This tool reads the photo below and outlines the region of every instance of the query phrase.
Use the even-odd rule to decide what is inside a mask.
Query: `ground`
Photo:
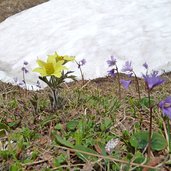
[[[8,17],[24,10],[32,7],[42,3],[45,2],[49,1],[47,0],[0,0],[0,22],[4,21],[7,17]]]
[[[140,87],[140,93],[141,97],[139,100],[137,89],[137,84],[135,77],[129,78],[125,74],[120,74],[120,78],[128,79],[132,79],[132,84],[127,91],[122,86],[119,94],[119,90],[117,77],[113,78],[109,77],[99,78],[93,80],[77,81],[63,84],[60,92],[61,100],[58,109],[53,109],[51,105],[51,98],[49,98],[50,91],[49,87],[39,91],[31,91],[6,83],[0,82],[0,170],[60,170],[81,170],[85,171],[94,170],[100,170],[104,171],[115,170],[139,170],[146,171],[150,168],[156,167],[152,170],[160,170],[165,171],[170,170],[171,162],[169,151],[167,125],[161,111],[157,105],[160,101],[171,94],[171,73],[161,75],[166,80],[164,85],[155,88],[151,93],[151,103],[155,105],[153,108],[153,123],[152,125],[154,133],[156,139],[152,146],[151,157],[150,161],[147,160],[147,150],[146,133],[149,129],[149,111],[147,90],[143,79],[138,79]],[[0,0],[0,20],[2,21],[9,16],[40,3],[45,2],[45,0]],[[106,144],[110,142],[111,139],[116,145],[111,153],[105,149]],[[139,143],[137,144],[136,137]]]

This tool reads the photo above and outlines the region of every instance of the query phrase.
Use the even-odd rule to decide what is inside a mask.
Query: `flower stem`
[[[81,74],[82,82],[83,80],[83,86],[84,84],[84,77],[81,67],[80,62],[79,64],[76,60],[76,64],[77,64]]]
[[[118,71],[118,67],[116,65],[116,70],[118,79],[118,83],[119,93],[119,99],[121,99],[121,89],[120,80],[120,76]]]
[[[83,80],[83,86],[84,84],[84,76],[80,65],[79,69],[81,74],[82,82]]]
[[[169,153],[170,155],[171,153],[171,142],[170,129],[170,125],[169,118],[167,118],[167,129],[168,139]]]
[[[136,72],[133,72],[135,77],[136,83],[137,86],[136,86],[138,93],[139,101],[141,99],[140,92],[140,88],[138,78],[136,74],[134,73]]]
[[[52,84],[52,88],[51,86],[52,94],[53,102],[52,106],[53,104],[53,109],[56,109],[57,108],[58,100],[58,93],[56,88],[55,87],[55,80],[53,79],[55,79],[53,75],[51,78]]]
[[[150,119],[149,132],[149,136],[148,149],[148,154],[147,155],[149,160],[150,160],[151,154],[151,149],[152,135],[152,108],[151,103],[150,90],[148,90],[148,97],[149,103],[150,115]]]

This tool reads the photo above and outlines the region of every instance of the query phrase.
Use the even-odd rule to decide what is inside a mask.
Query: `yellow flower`
[[[55,55],[48,55],[48,57],[56,58],[57,61],[61,61],[61,60],[65,61],[65,63],[70,61],[74,61],[75,59],[75,57],[65,55],[63,56],[58,55],[56,51],[54,54]]]
[[[56,56],[54,55],[50,55],[52,56],[48,56],[47,62],[41,61],[43,60],[38,59],[37,62],[39,66],[39,67],[36,68],[32,71],[35,72],[41,73],[39,74],[43,77],[44,76],[50,76],[54,75],[56,77],[60,78],[62,74],[61,73],[64,69],[68,69],[62,64],[64,64],[64,60],[57,61],[56,58]]]

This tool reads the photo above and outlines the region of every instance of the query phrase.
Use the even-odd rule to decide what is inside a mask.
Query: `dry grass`
[[[4,20],[10,16],[20,12],[24,10],[32,7],[37,5],[48,1],[49,0],[0,0],[0,22],[4,21]]]

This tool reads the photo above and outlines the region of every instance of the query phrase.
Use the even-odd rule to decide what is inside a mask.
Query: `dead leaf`
[[[149,166],[155,167],[156,166],[162,161],[162,158],[160,157],[154,157],[156,158],[152,158],[147,164]],[[149,171],[149,168],[143,168],[143,170],[141,171]]]

